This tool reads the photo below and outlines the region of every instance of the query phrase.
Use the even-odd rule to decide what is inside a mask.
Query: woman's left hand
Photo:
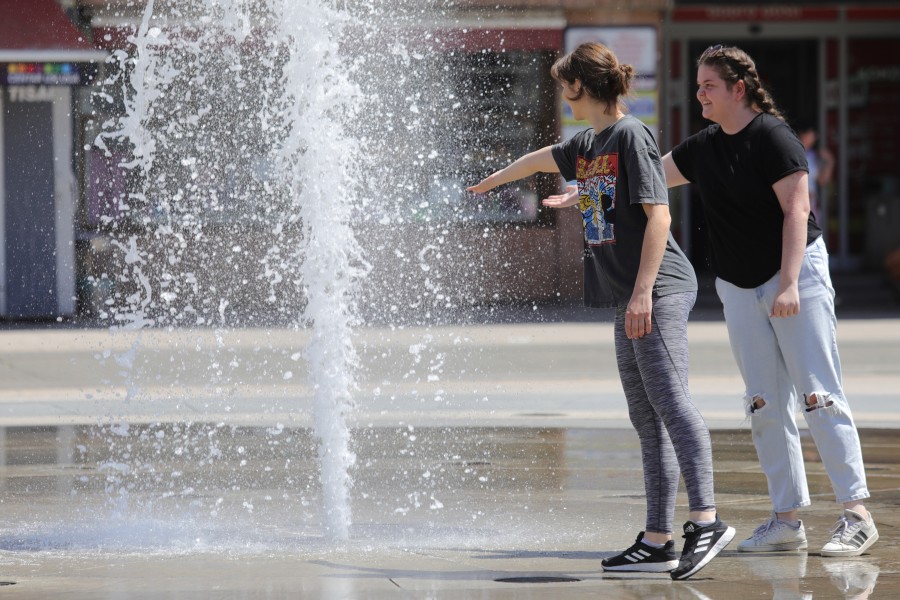
[[[625,331],[628,339],[637,339],[643,337],[651,332],[652,298],[651,294],[633,294],[626,309],[625,318]]]
[[[552,195],[542,201],[543,206],[555,208],[562,208],[572,206],[578,204],[580,200],[577,185],[567,185],[564,193],[556,195]]]

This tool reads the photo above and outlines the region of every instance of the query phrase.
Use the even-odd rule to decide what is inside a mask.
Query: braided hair
[[[550,69],[551,76],[558,81],[563,81],[572,86],[577,79],[581,81],[581,87],[574,98],[568,100],[579,100],[585,94],[607,106],[607,113],[616,106],[624,111],[624,105],[620,103],[620,97],[629,94],[635,71],[632,65],[619,63],[615,54],[605,45],[598,43],[583,43],[574,50],[557,60]]]
[[[743,81],[746,89],[749,104],[784,121],[784,116],[776,106],[774,100],[767,90],[763,88],[754,61],[746,52],[736,47],[719,44],[708,48],[702,53],[697,62],[698,66],[705,65],[715,69],[719,75],[726,83],[729,90],[739,81]]]

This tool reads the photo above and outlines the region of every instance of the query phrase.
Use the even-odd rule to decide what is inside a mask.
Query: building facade
[[[822,189],[822,219],[835,269],[881,270],[884,258],[900,244],[900,115],[900,2],[757,2],[670,0],[504,0],[466,0],[447,10],[432,2],[440,18],[430,23],[422,39],[440,38],[452,82],[460,90],[495,90],[473,95],[463,108],[471,125],[487,114],[507,124],[493,133],[474,124],[462,138],[475,139],[495,161],[556,141],[583,126],[567,116],[547,68],[559,54],[585,40],[601,40],[636,67],[639,75],[629,109],[655,130],[662,152],[703,126],[694,94],[694,60],[705,47],[718,42],[742,46],[756,59],[761,74],[790,123],[812,122],[837,162],[832,180]],[[0,199],[3,203],[0,249],[0,318],[38,318],[80,314],[97,316],[116,289],[108,272],[119,268],[106,228],[110,198],[125,192],[128,182],[91,143],[97,133],[96,67],[111,53],[128,49],[128,36],[140,22],[144,2],[96,0],[38,0],[25,12],[15,0],[0,0],[0,85],[0,140]],[[539,177],[496,198],[477,220],[448,217],[445,232],[460,264],[467,264],[468,296],[473,304],[572,301],[580,296],[581,225],[577,211],[541,211],[538,199],[558,189],[558,177]],[[706,269],[703,219],[688,187],[672,193],[674,233],[700,272]],[[449,175],[418,182],[425,200],[462,187],[475,173],[451,164],[445,170]],[[254,224],[210,223],[209,236],[256,235]],[[412,219],[381,234],[413,239],[420,235],[424,220]],[[240,311],[261,310],[261,300],[239,286],[246,297],[234,300]],[[380,277],[395,278],[398,270],[420,266],[394,264]],[[49,38],[35,32],[56,31]]]

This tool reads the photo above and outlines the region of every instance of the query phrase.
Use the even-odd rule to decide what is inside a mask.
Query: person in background
[[[614,332],[617,364],[631,420],[639,436],[647,502],[646,525],[630,548],[601,562],[605,571],[669,572],[673,579],[687,579],[708,564],[733,538],[736,531],[718,518],[714,499],[711,443],[706,423],[694,405],[688,387],[687,320],[697,296],[697,281],[691,265],[671,235],[668,196],[659,151],[651,131],[639,120],[625,113],[621,98],[629,92],[635,69],[630,65],[620,64],[612,51],[602,44],[588,43],[557,60],[551,71],[576,119],[589,121],[592,127],[559,144],[531,152],[467,189],[480,195],[498,186],[540,172],[559,173],[578,184],[567,188],[569,193],[544,199],[543,205],[556,208],[580,206],[584,228],[585,305],[616,309]],[[685,541],[680,559],[675,553],[672,535],[679,474],[683,475],[689,499],[689,519],[683,527]]]
[[[814,124],[807,122],[800,122],[795,129],[799,139],[805,150],[808,167],[808,181],[810,208],[820,228],[827,229],[827,215],[823,213],[826,207],[825,198],[827,187],[832,181],[835,162],[834,157],[826,145],[818,143],[818,134]]]

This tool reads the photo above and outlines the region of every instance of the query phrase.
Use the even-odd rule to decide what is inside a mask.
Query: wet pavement
[[[286,330],[111,333],[97,330],[0,331],[0,594],[4,598],[436,598],[695,598],[900,598],[900,561],[896,554],[900,509],[900,319],[841,320],[839,331],[847,392],[860,424],[875,517],[882,537],[867,556],[849,559],[822,558],[818,553],[839,513],[811,439],[803,438],[813,505],[803,512],[811,551],[776,555],[737,555],[735,544],[688,582],[672,582],[667,575],[602,573],[599,560],[630,545],[643,523],[642,477],[636,437],[628,424],[614,363],[609,323],[565,323],[362,330],[356,343],[362,354],[353,423],[353,522],[347,542],[324,537],[315,441],[309,431],[311,392],[303,378],[305,333]],[[742,390],[721,322],[691,323],[692,391],[712,428],[719,512],[744,538],[771,509],[740,404]],[[684,519],[686,497],[679,496],[678,519]]]

